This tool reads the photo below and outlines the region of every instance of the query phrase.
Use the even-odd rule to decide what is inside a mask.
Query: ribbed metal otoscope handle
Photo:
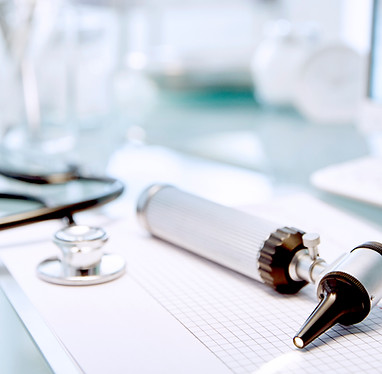
[[[188,250],[213,261],[257,280],[263,282],[258,270],[258,257],[264,243],[269,237],[272,232],[276,231],[279,225],[251,215],[233,208],[223,206],[180,190],[172,186],[166,185],[152,185],[141,194],[137,208],[138,217],[143,225],[151,234]]]

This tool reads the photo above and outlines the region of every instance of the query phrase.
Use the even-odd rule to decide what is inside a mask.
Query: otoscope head
[[[293,340],[295,345],[299,348],[303,348],[310,343],[327,330],[337,323],[348,325],[360,322],[367,316],[370,310],[370,303],[367,291],[355,278],[345,273],[337,272],[333,272],[326,275],[321,281],[319,286],[320,298],[320,302]]]
[[[293,339],[295,346],[302,349],[319,336],[337,323],[348,325],[360,322],[368,315],[370,310],[382,297],[382,244],[375,242],[368,242],[354,249],[340,261],[335,263],[334,267],[328,270],[318,283],[317,292],[320,302]]]

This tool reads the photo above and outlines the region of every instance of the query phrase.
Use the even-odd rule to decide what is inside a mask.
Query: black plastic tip
[[[320,283],[319,288],[321,300],[320,302],[293,339],[294,345],[298,348],[304,348],[322,334],[337,323],[348,325],[360,322],[367,316],[370,310],[370,303],[368,300],[367,292],[359,282],[347,274],[337,272],[333,272],[325,276]]]
[[[343,313],[342,309],[343,305],[339,305],[338,296],[335,292],[326,295],[317,306],[297,334],[293,339],[294,345],[298,348],[303,348],[306,346],[331,327],[336,324]]]

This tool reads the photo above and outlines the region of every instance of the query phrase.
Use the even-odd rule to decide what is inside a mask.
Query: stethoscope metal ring
[[[102,248],[109,238],[103,229],[96,227],[81,225],[71,225],[55,233],[54,241],[61,250],[61,256],[49,258],[41,262],[37,267],[37,274],[39,278],[50,283],[75,286],[82,285],[93,285],[108,282],[117,278],[124,274],[126,265],[124,260],[120,255],[114,254],[104,254]]]

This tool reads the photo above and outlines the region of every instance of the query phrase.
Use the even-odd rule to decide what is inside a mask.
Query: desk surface
[[[382,331],[376,327],[382,316],[378,307],[367,324],[350,331],[359,333],[347,337],[348,332],[336,328],[317,343],[317,347],[302,354],[293,348],[291,337],[315,306],[314,290],[307,288],[295,298],[278,297],[249,279],[232,273],[183,251],[151,239],[137,225],[134,212],[134,203],[138,194],[147,183],[167,181],[224,204],[235,205],[260,204],[264,209],[255,211],[270,219],[270,215],[280,221],[308,230],[329,217],[336,222],[343,222],[343,226],[328,224],[328,229],[336,229],[336,234],[330,233],[331,245],[320,246],[326,258],[339,254],[326,250],[331,247],[341,252],[369,239],[382,241],[382,233],[357,221],[345,219],[346,215],[334,215],[326,209],[310,210],[314,206],[306,199],[295,204],[291,199],[291,189],[277,191],[267,178],[254,172],[182,156],[160,147],[140,148],[133,147],[117,154],[112,164],[121,172],[121,179],[133,181],[124,198],[99,211],[77,214],[78,222],[101,225],[110,233],[110,251],[126,256],[128,273],[118,280],[102,285],[87,287],[64,287],[45,283],[35,277],[36,264],[57,250],[50,240],[51,235],[62,223],[54,221],[17,229],[18,236],[5,232],[4,239],[8,244],[3,247],[1,257],[13,276],[44,319],[86,373],[120,372],[159,373],[177,372],[188,373],[247,373],[268,368],[262,360],[280,356],[287,359],[289,372],[298,372],[303,365],[306,373],[319,373],[315,361],[323,362],[328,371],[333,370],[338,360],[331,354],[331,359],[324,360],[325,354],[342,349],[349,353],[362,339],[363,347],[378,339]],[[204,313],[215,318],[216,304],[211,299],[232,300],[235,294],[236,300],[220,310],[227,314],[233,324],[238,316],[244,321],[250,317],[252,333],[236,339],[236,344],[241,344],[241,339],[251,338],[242,349],[251,349],[245,354],[237,351],[237,345],[225,345],[230,342],[224,335],[218,343],[222,351],[216,352],[213,343],[222,332],[214,328],[208,331],[206,325],[201,332],[192,322]],[[277,325],[278,334],[267,335],[272,330],[266,321],[253,317],[270,315],[268,303],[272,303],[275,317],[281,323]],[[361,357],[352,355],[351,362],[358,367],[370,359],[365,349]],[[269,204],[276,196],[290,205],[281,212],[279,204]],[[178,303],[187,303],[186,316]],[[369,363],[374,368],[379,367],[378,358]],[[176,278],[171,275],[172,271],[181,268]],[[266,344],[259,344],[262,336],[267,336]],[[224,327],[226,333],[233,338],[231,329]],[[379,349],[379,345],[371,344],[372,352]],[[68,373],[59,366],[54,372]],[[245,329],[236,326],[235,334]],[[200,288],[207,292],[200,297]],[[289,323],[283,324],[287,314]],[[39,330],[34,336],[38,342]],[[259,332],[260,326],[267,331]],[[207,300],[201,304],[200,298]],[[196,317],[194,307],[198,308]]]
[[[358,157],[367,153],[367,142],[354,126],[322,126],[309,123],[295,113],[288,111],[264,111],[250,102],[248,97],[243,97],[240,101],[229,100],[224,103],[214,99],[207,103],[198,99],[163,105],[159,115],[154,111],[144,126],[147,132],[147,141],[184,151],[193,157],[181,155],[160,147],[143,148],[131,145],[127,146],[113,155],[109,169],[110,173],[124,180],[128,186],[128,192],[124,198],[127,205],[120,203],[112,205],[113,214],[125,214],[128,205],[130,210],[140,191],[149,183],[158,181],[172,183],[227,205],[244,205],[258,203],[269,200],[272,196],[285,194],[292,190],[304,190],[346,211],[353,212],[377,224],[380,211],[372,207],[314,191],[309,185],[308,179],[311,172],[328,164]],[[32,359],[27,355],[25,360],[17,360],[27,365],[16,369],[11,372],[25,372],[25,366],[31,373],[31,365],[39,372],[50,370],[39,352],[40,348],[30,350]],[[39,337],[32,336],[32,341],[27,332],[16,318],[12,333],[11,341],[29,340],[32,349]],[[15,240],[10,232],[2,234],[6,242]],[[208,157],[225,163],[211,163],[200,157]],[[21,327],[21,337],[14,337],[13,331]],[[14,355],[8,362],[16,362]],[[258,174],[257,170],[265,174]]]

